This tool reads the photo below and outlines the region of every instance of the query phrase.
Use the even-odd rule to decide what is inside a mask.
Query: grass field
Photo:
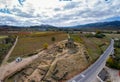
[[[111,40],[106,37],[102,39],[93,37],[91,38],[92,37],[88,38],[83,35],[85,34],[73,34],[75,35],[71,35],[71,36],[74,40],[78,42],[83,43],[86,48],[88,52],[88,54],[92,60],[93,61],[95,61],[103,52],[108,46],[110,41]],[[99,46],[103,44],[106,44],[100,47]]]
[[[106,35],[109,39],[112,38],[120,38],[120,34],[106,34]]]
[[[83,38],[83,39],[85,43],[85,45],[87,49],[89,54],[93,61],[97,59],[105,50],[108,46],[109,45],[109,41],[106,41],[106,39],[90,38]],[[105,43],[107,44],[101,47],[98,46],[103,44]]]
[[[0,35],[0,39],[3,39],[8,37],[9,36],[4,36]]]
[[[28,35],[27,33],[27,36],[23,35],[23,37],[21,34],[18,40],[18,42],[16,46],[11,55],[9,60],[12,60],[19,56],[22,57],[28,56],[30,54],[36,52],[36,50],[42,49],[43,48],[43,44],[45,43],[49,43],[47,44],[50,45],[54,43],[51,39],[53,37],[55,37],[55,42],[56,42],[67,39],[67,34],[63,33],[51,32],[44,33],[46,32],[42,33],[44,32],[40,33],[41,32],[36,33],[33,33]]]
[[[106,49],[110,43],[111,38],[119,38],[120,40],[120,34],[104,34],[107,36],[101,39],[101,38],[90,37],[90,38],[85,37],[84,34],[79,35],[81,34],[76,34],[78,35],[74,35],[70,36],[75,39],[74,40],[78,42],[83,43],[86,48],[88,52],[88,53],[92,59],[93,61],[97,59]],[[106,44],[104,46],[100,47],[99,46],[103,44]]]

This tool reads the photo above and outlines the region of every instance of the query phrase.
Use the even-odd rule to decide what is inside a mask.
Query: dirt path
[[[4,59],[3,58],[2,65],[6,63],[8,59],[15,47],[18,41],[18,35],[14,43],[14,44],[9,51]]]
[[[111,81],[112,82],[120,82],[119,70],[117,70],[106,67],[107,70],[110,75]]]

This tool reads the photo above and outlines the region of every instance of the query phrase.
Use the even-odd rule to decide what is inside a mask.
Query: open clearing
[[[41,33],[39,32],[35,33],[29,34],[26,35],[24,34],[22,35],[18,35],[20,36],[18,40],[18,42],[13,51],[9,59],[9,61],[14,60],[12,59],[16,59],[15,58],[20,56],[21,57],[28,57],[29,54],[32,54],[36,52],[39,52],[40,49],[42,49],[44,44],[47,43],[49,45],[53,44],[55,42],[62,41],[60,40],[65,40],[67,38],[67,34],[63,33],[51,32],[46,33],[44,32]],[[53,37],[55,37],[55,41],[54,42],[50,39]]]

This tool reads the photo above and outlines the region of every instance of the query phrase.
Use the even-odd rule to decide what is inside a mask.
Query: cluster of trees
[[[116,41],[115,42],[115,46],[116,48],[120,48],[120,39]]]
[[[91,34],[93,33],[86,34],[86,37],[93,37],[100,38],[104,38],[105,36],[106,35],[101,32],[96,32],[96,34]]]
[[[117,31],[117,34],[120,34],[120,31]]]
[[[8,51],[10,49],[14,42],[16,37],[14,36],[8,36],[8,37],[1,40],[0,41],[0,63],[1,63],[3,58],[4,58]]]
[[[114,44],[115,48],[115,54],[113,58],[112,56],[108,59],[107,63],[107,67],[108,66],[112,68],[119,69],[120,71],[120,50],[119,52],[120,48],[120,40],[116,40],[118,41],[115,41],[115,46]]]
[[[102,33],[98,33],[100,32],[96,33],[94,37],[99,38],[104,38],[106,36]]]
[[[109,57],[109,59],[107,61],[107,66],[111,68],[118,69],[120,70],[120,63],[118,59],[118,58]]]

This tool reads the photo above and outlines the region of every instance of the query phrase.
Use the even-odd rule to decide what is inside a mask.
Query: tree
[[[99,30],[96,30],[96,34],[98,34],[103,33]]]
[[[54,42],[56,39],[55,37],[52,37],[51,40],[52,41]]]
[[[48,43],[44,43],[43,45],[44,49],[47,49],[48,47]]]
[[[104,38],[106,36],[104,34],[100,33],[96,33],[95,36],[97,38]]]

